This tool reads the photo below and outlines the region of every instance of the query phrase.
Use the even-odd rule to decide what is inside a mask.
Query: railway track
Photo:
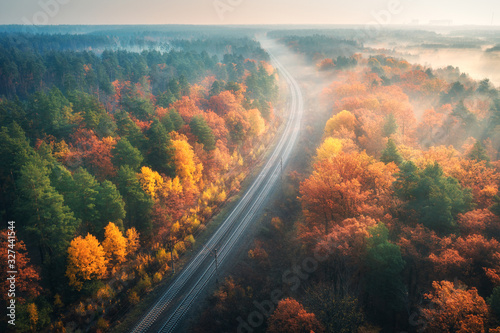
[[[271,53],[272,64],[278,69],[281,78],[287,81],[290,91],[288,107],[289,112],[284,131],[276,146],[260,172],[252,184],[229,215],[205,244],[204,248],[199,251],[184,268],[164,293],[160,296],[156,302],[130,331],[134,333],[145,332],[158,332],[167,333],[176,331],[177,326],[204,289],[214,278],[217,272],[216,265],[223,266],[228,260],[228,255],[234,251],[244,238],[245,232],[252,223],[258,220],[259,214],[266,205],[274,187],[278,185],[283,167],[288,161],[298,139],[303,108],[303,98],[298,84],[292,76]],[[217,264],[208,249],[217,249]]]

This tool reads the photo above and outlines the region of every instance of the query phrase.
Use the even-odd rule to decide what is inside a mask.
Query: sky
[[[500,26],[500,1],[495,0],[362,0],[238,0],[26,0],[0,0],[0,24],[187,24],[363,24],[415,24],[426,25],[432,23],[459,25],[491,25]]]

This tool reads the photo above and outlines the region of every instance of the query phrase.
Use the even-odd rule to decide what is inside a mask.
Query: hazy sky
[[[0,24],[174,24],[366,24],[378,20],[383,24],[401,24],[414,23],[427,24],[430,20],[450,21],[455,25],[500,25],[500,0],[494,0],[372,0],[305,0],[143,0],[0,0]],[[387,8],[393,9],[391,14]],[[390,15],[377,15],[379,13]]]

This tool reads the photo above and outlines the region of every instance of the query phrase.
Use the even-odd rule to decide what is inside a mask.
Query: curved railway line
[[[252,223],[258,220],[259,214],[266,205],[274,187],[279,183],[282,167],[289,159],[298,139],[303,108],[303,98],[298,83],[272,54],[271,59],[274,65],[278,69],[281,78],[285,79],[290,90],[290,94],[288,107],[289,111],[284,131],[276,146],[260,172],[250,187],[231,212],[206,243],[204,248],[195,255],[156,302],[136,324],[130,332],[136,333],[143,332],[160,332],[165,333],[174,332],[177,326],[197,298],[204,289],[216,276],[216,264],[208,249],[217,249],[218,266],[224,265],[229,256],[244,239],[245,232]]]

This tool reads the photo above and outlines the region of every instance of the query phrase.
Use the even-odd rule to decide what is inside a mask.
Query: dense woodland
[[[330,77],[331,84],[325,88],[304,120],[306,134],[300,148],[300,161],[308,154],[311,162],[305,167],[300,162],[290,165],[281,195],[276,198],[275,206],[264,218],[258,238],[238,266],[210,298],[206,308],[192,326],[196,332],[247,332],[500,332],[500,327],[500,118],[500,93],[487,79],[477,82],[453,67],[434,69],[382,54],[363,54],[339,55],[339,50],[325,58],[333,42],[346,45],[356,45],[331,36],[296,36],[275,32],[281,43],[310,62],[318,73]],[[315,130],[323,131],[320,143],[313,140]]]
[[[18,274],[16,331],[72,332],[81,329],[102,332],[122,321],[130,309],[165,278],[170,277],[180,256],[192,247],[205,225],[227,200],[240,189],[240,184],[273,135],[281,120],[273,112],[278,96],[277,74],[267,61],[268,56],[255,41],[245,38],[214,37],[210,40],[174,41],[168,52],[142,45],[141,53],[115,49],[116,41],[124,36],[42,34],[36,35],[13,32],[0,35],[0,153],[1,215],[3,221],[15,221]],[[1,270],[2,285],[7,286],[6,270]],[[7,229],[1,231],[3,243],[7,244]],[[1,331],[9,329],[4,316]],[[2,251],[1,258],[7,263],[7,251]]]
[[[16,331],[64,332],[122,330],[128,327],[146,295],[170,278],[215,215],[234,194],[271,141],[282,120],[278,111],[278,75],[269,63],[269,56],[244,28],[219,34],[220,28],[170,27],[47,27],[43,34],[26,33],[13,26],[1,28],[0,41],[0,213],[4,221],[16,221],[17,303]],[[474,80],[456,67],[432,68],[412,63],[394,50],[373,49],[358,30],[271,31],[267,35],[310,64],[311,76],[330,81],[322,91],[309,93],[298,158],[289,165],[275,200],[263,217],[257,237],[243,257],[190,319],[192,332],[500,332],[500,92],[488,79]],[[483,40],[485,33],[469,32],[446,36],[431,32],[392,31],[377,36],[376,42],[410,39],[420,47],[476,48],[500,42],[494,34]],[[6,245],[8,232],[6,223],[0,234]],[[2,284],[7,288],[6,271],[1,271]],[[8,330],[4,317],[0,329]],[[483,52],[495,54],[495,46]]]

